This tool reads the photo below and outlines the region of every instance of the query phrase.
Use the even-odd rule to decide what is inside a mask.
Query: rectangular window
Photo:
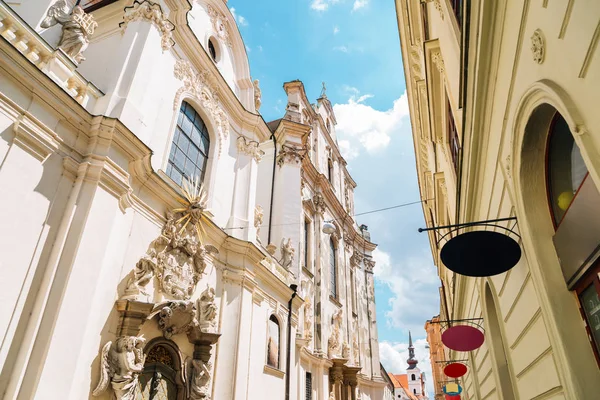
[[[310,242],[309,244],[310,231],[309,233],[310,227],[310,221],[309,221],[305,219],[304,224],[304,267],[310,270],[311,269],[309,265],[309,248]]]
[[[330,286],[330,295],[337,299],[337,275],[336,250],[335,245],[332,238],[330,240],[330,281],[331,279]]]
[[[312,375],[310,372],[306,372],[305,387],[305,399],[308,400],[312,400]]]
[[[450,0],[451,7],[454,12],[459,29],[463,28],[462,27],[462,20],[463,0]]]
[[[456,173],[458,174],[458,160],[460,147],[459,143],[458,134],[455,124],[454,118],[452,112],[452,108],[449,101],[447,101],[447,127],[448,139],[450,150],[451,157],[454,167]]]
[[[356,314],[356,299],[355,280],[354,271],[352,268],[350,271],[350,276],[351,296],[351,308],[353,313]]]

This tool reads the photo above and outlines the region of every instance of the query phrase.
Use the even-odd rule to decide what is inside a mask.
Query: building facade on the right
[[[488,277],[469,277],[452,272],[440,260],[440,248],[453,236],[476,228],[470,227],[441,238],[448,230],[428,231],[433,257],[442,282],[440,320],[482,318],[486,342],[477,350],[461,353],[445,348],[445,360],[467,359],[468,372],[460,380],[463,399],[597,399],[600,392],[600,261],[600,113],[598,109],[600,82],[600,3],[591,1],[526,1],[396,0],[397,12],[420,190],[427,227],[515,217],[499,225],[512,230],[522,253],[518,264],[507,272]],[[496,227],[480,227],[476,229],[503,230]]]

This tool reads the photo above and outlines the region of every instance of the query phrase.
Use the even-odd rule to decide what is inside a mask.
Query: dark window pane
[[[171,175],[172,165],[170,162],[167,166],[166,170],[166,174],[169,176]]]
[[[194,109],[191,106],[187,105],[185,110],[184,111],[185,115],[189,118],[190,122],[193,121],[196,113]]]
[[[208,154],[209,148],[209,139],[208,137],[203,135],[202,138],[200,146],[200,150],[206,155]]]
[[[182,183],[182,175],[174,168],[173,168],[170,175],[173,180],[179,185],[183,184]]]
[[[178,126],[182,126],[182,122],[184,117],[184,114],[180,112],[178,116],[177,124]]]
[[[199,114],[196,114],[194,121],[194,125],[198,128],[199,131],[201,131],[205,130],[205,125]]]
[[[198,167],[204,170],[206,165],[207,159],[207,158],[200,153],[198,159],[196,163]]]
[[[195,176],[201,179],[203,178],[203,172],[200,168],[196,167],[195,169],[194,176]]]

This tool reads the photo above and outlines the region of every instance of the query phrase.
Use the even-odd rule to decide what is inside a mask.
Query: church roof
[[[419,400],[416,396],[408,390],[409,385],[408,382],[408,378],[407,374],[396,374],[388,373],[388,375],[393,384],[395,389],[402,389],[408,398],[412,400]]]

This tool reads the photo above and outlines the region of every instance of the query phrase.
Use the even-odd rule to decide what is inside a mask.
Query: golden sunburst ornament
[[[176,222],[176,224],[182,224],[180,231],[180,233],[184,232],[188,224],[192,224],[196,231],[201,245],[203,244],[203,240],[205,233],[203,226],[203,218],[208,218],[207,199],[207,194],[203,186],[198,177],[192,177],[191,179],[185,178],[183,180],[182,189],[185,198],[184,207],[174,209],[173,213],[180,213],[183,215]]]

